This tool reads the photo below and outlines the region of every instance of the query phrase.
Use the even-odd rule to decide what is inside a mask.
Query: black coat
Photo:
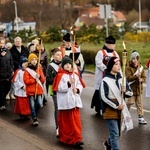
[[[3,57],[0,53],[0,81],[10,80],[12,78],[12,74],[14,69],[13,60],[11,54],[9,50],[6,50],[6,55],[4,56]]]
[[[20,58],[21,56],[28,57],[28,52],[26,48],[22,45],[21,48],[21,53],[18,51],[15,45],[13,45],[13,46],[10,50],[10,51],[12,55],[14,67],[14,71],[18,69],[19,69],[20,65]]]

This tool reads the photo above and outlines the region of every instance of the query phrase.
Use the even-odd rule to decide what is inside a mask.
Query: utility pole
[[[17,9],[17,5],[16,1],[13,1],[13,2],[15,6],[15,16],[16,20],[15,18],[16,22],[16,28],[18,34],[18,20]]]
[[[139,28],[141,32],[141,0],[139,0]]]

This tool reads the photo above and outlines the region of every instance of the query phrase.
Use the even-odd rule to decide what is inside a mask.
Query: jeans
[[[119,150],[120,149],[119,142],[119,120],[113,120],[109,119],[105,121],[107,122],[106,123],[108,127],[109,131],[109,135],[108,142],[109,142],[111,146],[111,150]]]
[[[54,95],[52,97],[54,105],[54,115],[56,128],[57,130],[58,126],[58,120],[57,122],[58,114],[58,108],[57,101],[57,97],[58,96]]]
[[[35,100],[35,95],[32,96],[29,96],[30,106],[31,111],[32,119],[36,119],[38,114],[39,109],[43,106],[42,102],[42,98],[41,95],[37,95]]]

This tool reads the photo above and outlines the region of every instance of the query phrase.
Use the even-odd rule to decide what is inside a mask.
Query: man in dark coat
[[[10,50],[11,53],[13,58],[14,67],[14,71],[15,71],[20,68],[19,63],[20,65],[20,57],[23,56],[28,57],[29,54],[27,50],[22,44],[22,39],[20,37],[16,37],[14,40],[14,44]]]

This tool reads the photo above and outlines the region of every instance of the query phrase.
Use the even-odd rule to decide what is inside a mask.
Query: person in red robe
[[[16,100],[15,99],[14,112],[15,114],[19,114],[20,120],[27,120],[29,119],[29,115],[31,114],[29,102],[29,99],[26,94],[26,88],[25,84],[23,80],[24,71],[27,67],[28,64],[27,59],[27,58],[23,56],[21,56],[20,63],[21,61],[20,66],[21,68],[15,71],[15,73],[13,77],[12,81],[14,84]]]
[[[54,81],[52,87],[53,91],[56,91],[57,95],[58,111],[59,111],[58,116],[58,124],[59,130],[58,128],[59,134],[59,140],[63,143],[70,145],[74,145],[78,147],[82,147],[84,143],[82,141],[82,126],[81,121],[80,112],[79,108],[82,108],[82,102],[80,97],[82,90],[85,86],[84,82],[82,80],[77,73],[74,72],[72,66],[72,59],[67,56],[65,56],[62,60],[62,65],[61,63],[62,69],[60,68],[58,71],[58,73],[54,79]]]

